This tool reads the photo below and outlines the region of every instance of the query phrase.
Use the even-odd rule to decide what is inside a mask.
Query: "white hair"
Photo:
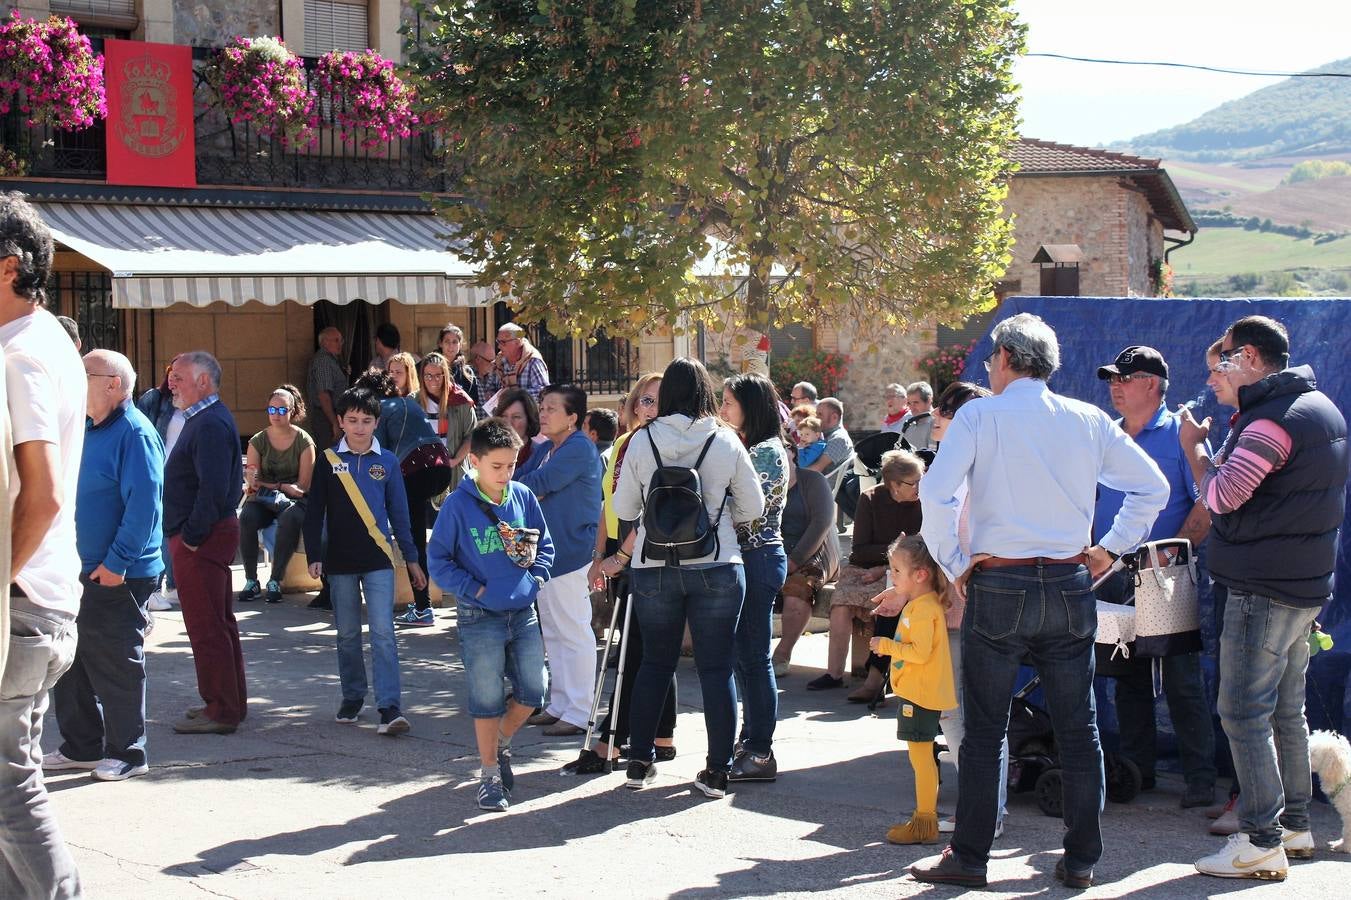
[[[1060,367],[1058,341],[1053,329],[1038,316],[1028,313],[1021,313],[999,323],[993,330],[992,339],[996,349],[1001,348],[1007,351],[1010,369],[1022,375],[1045,381]]]
[[[933,397],[933,387],[926,381],[918,381],[908,385],[905,391],[907,397],[912,394],[918,394],[924,402],[928,403],[932,401]]]
[[[181,354],[178,358],[183,363],[191,365],[196,375],[206,374],[214,388],[219,388],[221,382],[222,372],[220,364],[213,355],[205,351],[189,351]]]
[[[85,355],[85,359],[96,359],[108,367],[109,373],[119,378],[122,391],[122,401],[131,398],[134,394],[136,379],[136,372],[130,360],[124,355],[115,351],[103,349],[95,349]]]

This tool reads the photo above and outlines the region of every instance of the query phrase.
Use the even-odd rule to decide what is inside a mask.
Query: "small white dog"
[[[1313,771],[1319,776],[1321,788],[1339,814],[1342,824],[1342,836],[1340,840],[1332,842],[1331,847],[1336,852],[1351,853],[1351,745],[1345,737],[1335,732],[1319,730],[1312,733],[1309,739],[1310,760]]]

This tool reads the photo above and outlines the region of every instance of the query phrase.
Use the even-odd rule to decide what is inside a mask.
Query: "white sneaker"
[[[95,769],[103,762],[99,760],[81,761],[68,758],[58,749],[44,754],[42,761],[42,768],[46,771],[61,771],[80,770],[89,771]]]
[[[1282,842],[1287,858],[1306,859],[1313,859],[1316,844],[1310,831],[1304,831],[1296,832],[1282,827]]]
[[[1281,881],[1286,878],[1288,864],[1284,846],[1268,849],[1255,847],[1246,833],[1240,832],[1230,836],[1220,851],[1197,861],[1194,866],[1199,873],[1226,878],[1252,878],[1266,880]]]
[[[938,829],[940,833],[947,834],[955,833],[956,822],[955,817],[949,817],[939,821]],[[997,839],[1002,836],[1004,828],[1003,820],[999,820],[996,824],[995,831],[993,837]]]
[[[148,600],[148,608],[152,611],[167,611],[173,609],[174,603],[162,592],[157,590],[151,594]]]
[[[91,773],[95,779],[106,781],[121,781],[133,777],[148,774],[148,765],[143,763],[138,765],[116,759],[103,759]]]

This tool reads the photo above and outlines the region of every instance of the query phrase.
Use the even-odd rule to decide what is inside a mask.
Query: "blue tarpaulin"
[[[1231,409],[1221,407],[1206,386],[1205,350],[1234,321],[1246,315],[1266,315],[1283,323],[1290,333],[1291,365],[1311,365],[1320,388],[1346,415],[1351,409],[1351,298],[1232,298],[1218,299],[1182,298],[1011,297],[1003,302],[991,325],[1024,311],[1040,316],[1057,332],[1062,364],[1049,383],[1055,392],[1096,404],[1114,417],[1106,384],[1097,378],[1096,368],[1112,362],[1121,349],[1134,344],[1151,346],[1160,351],[1171,368],[1167,403],[1171,409],[1196,397],[1196,418],[1212,417],[1211,443],[1218,448],[1226,438]],[[1335,591],[1320,620],[1337,642],[1333,651],[1317,654],[1310,663],[1308,709],[1311,728],[1333,728],[1346,732],[1351,725],[1351,698],[1345,688],[1351,663],[1351,529],[1344,523],[1340,536]],[[1207,669],[1213,700],[1216,633],[1210,585],[1203,579],[1201,602]],[[971,380],[989,384],[981,362],[993,351],[988,332],[972,351],[964,369]],[[1098,691],[1104,730],[1114,730],[1114,713],[1104,692]]]

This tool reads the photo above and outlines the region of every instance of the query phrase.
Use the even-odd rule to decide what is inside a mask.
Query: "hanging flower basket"
[[[277,38],[267,37],[251,38],[238,37],[222,52],[213,78],[220,92],[224,108],[234,123],[248,123],[259,133],[267,137],[277,137],[287,144],[311,143],[313,139],[314,99],[308,88],[302,61]]]
[[[414,91],[396,75],[394,63],[372,50],[358,52],[334,50],[320,57],[316,71],[319,86],[334,103],[333,115],[344,141],[353,142],[358,141],[363,148],[370,148],[397,138],[408,137],[419,118],[413,113]]]
[[[106,118],[107,110],[102,57],[94,54],[88,39],[78,31],[74,22],[66,17],[53,16],[43,22],[22,18],[16,8],[7,20],[0,21],[0,114],[9,112],[16,102],[30,125],[46,124],[65,132],[89,127],[98,119]]]

